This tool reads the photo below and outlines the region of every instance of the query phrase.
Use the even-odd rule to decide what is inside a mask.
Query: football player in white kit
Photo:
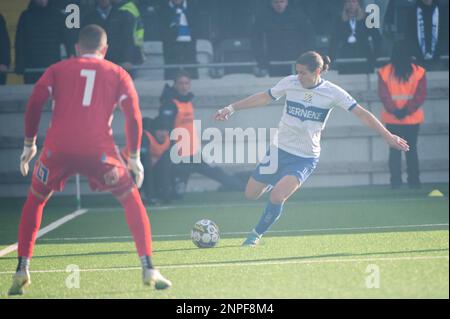
[[[359,105],[351,95],[337,85],[321,78],[321,73],[328,70],[330,62],[329,57],[322,57],[318,52],[310,51],[300,56],[297,60],[295,65],[297,74],[285,77],[272,88],[267,91],[258,93],[229,105],[217,111],[215,119],[221,121],[227,120],[234,112],[244,109],[262,106],[273,100],[277,100],[285,96],[286,99],[277,134],[265,158],[260,162],[250,178],[246,187],[245,194],[248,199],[257,199],[265,192],[271,190],[269,201],[258,223],[244,242],[243,246],[254,246],[258,244],[262,236],[280,217],[285,202],[306,180],[314,170],[319,160],[321,132],[324,128],[332,109],[337,106],[353,113],[362,123],[378,132],[390,146],[402,151],[409,151],[409,146],[405,140],[389,132],[374,115]],[[270,161],[277,160],[275,171],[268,172],[268,166],[272,166]]]

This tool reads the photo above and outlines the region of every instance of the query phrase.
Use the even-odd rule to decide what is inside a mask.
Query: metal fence
[[[259,64],[255,61],[253,62],[229,62],[213,63],[179,64],[148,65],[144,66],[137,65],[130,68],[129,71],[152,70],[179,69],[193,68],[202,69],[221,69],[229,67],[252,67],[257,68]],[[343,64],[348,65],[364,63],[369,63],[368,58],[338,58],[333,61],[332,65],[332,69],[336,69]],[[295,61],[273,61],[269,62],[269,66],[292,66],[292,72],[295,73]],[[389,62],[390,58],[388,57],[380,57],[375,60],[374,67],[379,67]],[[44,72],[46,68],[30,68],[23,71],[26,73]],[[438,61],[448,64],[449,56],[447,55],[442,55]],[[2,73],[7,73],[14,74],[14,70],[10,68],[9,70]],[[374,72],[368,72],[368,74],[372,74]],[[448,70],[448,66],[445,70]]]

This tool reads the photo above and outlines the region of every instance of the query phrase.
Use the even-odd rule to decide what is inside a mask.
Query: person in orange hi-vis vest
[[[226,173],[220,168],[211,166],[205,162],[201,154],[201,142],[197,131],[194,124],[194,107],[193,100],[194,96],[191,92],[191,76],[185,71],[181,71],[176,74],[173,86],[165,85],[163,92],[160,98],[161,106],[159,110],[159,116],[161,120],[170,123],[172,129],[184,128],[189,134],[189,138],[184,138],[176,134],[177,138],[174,142],[172,146],[178,148],[178,156],[188,160],[174,164],[174,180],[173,193],[174,197],[179,199],[183,196],[189,178],[192,173],[198,173],[214,180],[222,184],[222,189],[239,191],[244,189],[245,185],[243,181],[236,177]],[[200,158],[200,162],[196,161],[196,158]],[[170,154],[171,149],[167,150]]]
[[[161,203],[167,204],[171,202],[172,186],[171,181],[173,178],[169,154],[170,142],[169,132],[171,124],[159,117],[153,118],[143,117],[142,124],[143,129],[141,150],[140,154],[144,168],[144,181],[141,189],[145,195],[145,199],[144,203],[148,205],[157,205]],[[121,150],[121,154],[124,160],[128,162],[129,154],[126,147]]]
[[[427,85],[425,69],[412,62],[413,58],[407,45],[404,41],[400,41],[395,44],[393,49],[390,63],[379,70],[378,90],[379,96],[383,104],[384,108],[381,113],[381,119],[389,131],[407,140],[410,146],[410,151],[405,153],[407,166],[408,184],[410,188],[420,188],[419,165],[417,146],[418,135],[420,126],[424,121],[424,113],[422,106],[425,100]],[[402,185],[401,166],[401,151],[390,148],[389,157],[390,181],[392,189],[398,188]]]

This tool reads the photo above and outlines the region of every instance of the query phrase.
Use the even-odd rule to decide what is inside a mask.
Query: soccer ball
[[[191,232],[191,237],[193,242],[197,247],[202,248],[211,248],[215,246],[218,242],[220,237],[219,234],[219,228],[216,223],[207,219],[203,219],[196,222]]]

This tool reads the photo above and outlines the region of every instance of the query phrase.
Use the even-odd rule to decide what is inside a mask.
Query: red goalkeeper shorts
[[[41,195],[45,196],[52,191],[59,191],[63,190],[66,180],[73,175],[78,174],[82,175],[88,178],[91,190],[96,191],[110,191],[116,196],[120,196],[129,192],[134,186],[133,180],[117,149],[115,148],[105,151],[100,151],[95,154],[71,154],[61,153],[44,148],[35,164],[32,179],[32,187],[34,191]]]

